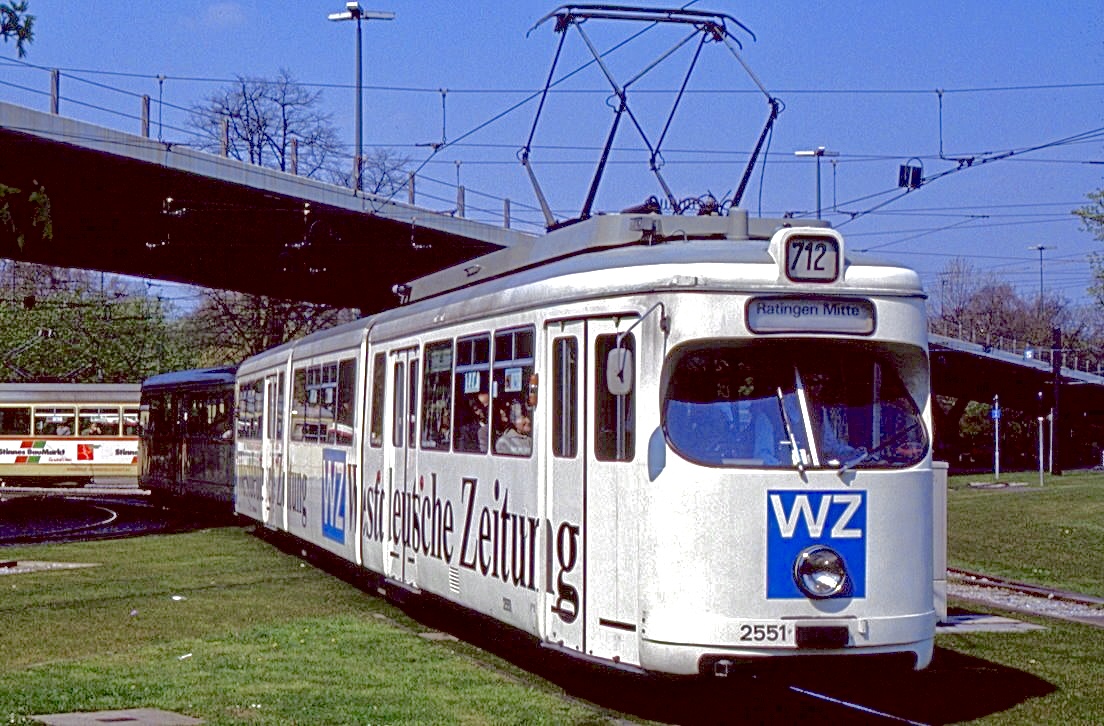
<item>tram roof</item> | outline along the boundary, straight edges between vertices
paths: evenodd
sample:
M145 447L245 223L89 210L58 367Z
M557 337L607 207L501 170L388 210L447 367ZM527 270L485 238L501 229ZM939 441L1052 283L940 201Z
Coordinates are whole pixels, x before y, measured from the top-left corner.
M159 374L146 379L141 385L142 390L147 390L159 388L176 388L217 384L232 384L235 379L236 365L224 366L176 371Z
M340 350L345 350L361 345L374 318L368 317L324 329L282 344L251 357L242 362L238 369L238 375L247 375L256 371L269 368L278 361L286 361L289 355L296 357L321 355Z
M460 307L449 314L449 322L501 313L507 309L649 289L731 289L735 285L764 292L826 294L832 290L781 282L777 261L769 246L774 233L786 228L828 229L828 224L814 220L749 219L744 210L725 216L690 217L628 214L604 215L553 231L544 238L525 242L409 283L404 293L408 304L369 317L323 330L274 348L247 359L239 368L239 376L267 369L291 357L317 356L358 346L376 325L384 339L442 325L441 307L459 303ZM911 269L863 255L852 254L840 247L846 262L846 294L924 295L918 275ZM574 277L553 293L541 283L561 275ZM737 280L731 271L721 271L718 265L741 265Z
M93 403L138 403L141 384L106 383L5 383L0 386L0 404Z
M453 268L410 283L410 304L377 315L383 338L440 326L442 306L460 304L449 313L450 323L473 316L503 313L508 309L627 293L667 289L718 290L753 290L764 293L924 296L918 273L899 264L847 252L844 239L839 252L846 259L843 285L797 284L787 281L777 262L783 253L770 247L774 233L785 228L829 230L826 224L799 220L749 220L742 211L735 220L731 217L664 217L652 215L605 215L550 234L542 243L527 244L479 258L460 269ZM541 284L554 278L563 280L553 289Z
M395 289L407 303L428 299L528 270L543 269L543 276L615 267L652 265L667 262L744 262L759 264L776 262L768 253L768 244L776 232L788 228L830 228L826 222L819 220L750 218L745 210L738 209L725 216L667 216L648 214L619 214L601 215L551 232L543 238L532 239L418 279ZM848 274L866 278L862 282L886 291L892 288L920 292L919 278L915 273L897 264L864 255L847 252L845 248L841 250L849 266ZM858 267L883 268L878 274L881 282L859 272ZM630 254L594 256L590 253L631 249ZM886 267L903 271L900 275L885 275ZM569 268L553 264L576 258ZM707 242L723 243L722 246L702 244Z

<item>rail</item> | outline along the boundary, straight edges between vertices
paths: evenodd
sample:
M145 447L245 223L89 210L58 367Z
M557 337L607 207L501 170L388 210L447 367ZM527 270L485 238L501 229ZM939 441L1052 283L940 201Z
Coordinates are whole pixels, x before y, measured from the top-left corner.
M1049 345L1041 345L1009 336L999 335L954 321L933 318L929 323L929 332L980 346L984 352L998 351L1022 357L1026 360L1037 360L1052 365L1055 352L1062 354L1061 364L1064 369L1104 376L1104 361L1100 356L1084 350L1072 349L1057 350Z
M0 59L4 73L0 80L0 98L30 108L46 104L51 114L60 116L63 107L70 112L76 108L82 117L76 119L148 138L154 136L163 143L214 152L210 138L194 128L188 128L188 118L196 114L195 108L166 100L166 85L171 82L178 86L203 82L224 84L231 81L118 73L105 74L132 87L126 88L91 79L92 75L106 75L100 71L50 68L12 59ZM544 231L543 221L526 219L525 215L539 213L535 206L477 190L429 175L404 171L390 187L378 194L394 198L405 193L407 204L443 205L436 213L500 225L505 228L515 227ZM282 171L299 176L298 141L292 137ZM218 156L230 157L228 119L223 118ZM355 178L355 157L349 154L349 180ZM455 162L458 178L462 161Z

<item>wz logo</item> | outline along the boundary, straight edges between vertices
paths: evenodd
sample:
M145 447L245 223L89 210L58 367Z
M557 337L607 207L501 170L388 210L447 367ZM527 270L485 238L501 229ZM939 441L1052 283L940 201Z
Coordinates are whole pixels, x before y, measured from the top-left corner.
M342 544L345 544L347 500L346 451L333 449L323 449L322 505L322 532L324 537Z
M827 545L837 551L845 562L850 580L849 597L865 598L866 562L866 491L829 492L767 491L767 598L805 598L794 581L793 570L795 560L802 551L813 544Z

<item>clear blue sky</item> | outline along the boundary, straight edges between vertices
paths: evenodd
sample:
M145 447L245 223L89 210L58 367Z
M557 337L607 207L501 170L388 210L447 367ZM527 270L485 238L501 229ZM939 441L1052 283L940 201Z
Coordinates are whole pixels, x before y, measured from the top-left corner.
M816 213L814 161L794 157L794 151L824 146L840 155L822 165L822 208L855 248L866 248L919 269L933 299L940 295L939 273L952 258L965 257L981 273L993 272L1031 298L1038 294L1039 253L1030 247L1044 245L1044 287L1073 301L1083 301L1090 276L1086 256L1104 246L1082 230L1070 211L1104 183L1104 4L1098 0L931 2L703 2L692 8L730 13L756 33L740 54L768 89L786 104L771 141L765 176L758 169L743 204L755 214ZM523 0L511 3L365 0L362 7L396 12L395 20L364 24L365 145L391 147L422 167L417 203L445 211L454 205L456 179L466 186L469 216L490 221L501 214L502 198L511 198L516 227L538 228L535 197L516 156L534 120L536 101L524 102L546 79L558 38L549 23L527 33L555 4ZM254 0L177 0L171 3L29 0L37 31L25 63L63 70L63 114L135 132L139 93L165 102L153 115L165 140L186 141L183 109L238 76L272 77L284 68L305 85L323 87L324 106L353 149L354 24L329 22L326 15L344 9L344 0L269 2ZM717 44L708 46L665 143L665 175L679 198L733 190L767 113L765 101L729 52ZM559 86L537 128L532 159L559 216L573 216L581 205L612 115L605 104L609 86L594 66ZM624 124L596 207L614 211L660 193L632 128ZM630 100L654 140L658 136L670 96L687 65L684 52L641 80ZM18 63L11 43L0 47L0 100L46 109L47 73ZM680 34L651 30L607 59L622 83L675 43ZM898 165L918 159L928 177L958 168L949 158L981 158L1010 151L1023 153L947 175L875 210L896 195ZM604 50L640 28L634 25L593 23L586 29ZM559 73L574 70L590 57L576 33L566 43ZM453 143L432 156L426 145L443 137ZM943 89L942 130L937 89ZM1077 143L1051 144L1085 134Z

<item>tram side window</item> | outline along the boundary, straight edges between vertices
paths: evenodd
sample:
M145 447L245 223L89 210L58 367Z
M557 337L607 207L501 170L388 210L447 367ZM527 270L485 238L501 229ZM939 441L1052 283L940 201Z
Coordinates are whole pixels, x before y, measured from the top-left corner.
M6 407L0 409L0 434L7 435L27 436L31 431L31 409L28 407Z
M296 369L293 373L292 407L291 414L291 440L296 441L303 441L306 433L307 407L306 369Z
M205 399L194 394L187 394L184 403L184 408L186 419L186 423L185 427L187 435L194 437L202 435L206 432L208 425L208 413Z
M306 414L303 435L305 441L325 442L328 427L335 419L337 376L337 367L334 363L329 365L315 366L306 369Z
M552 415L553 429L552 436L553 454L558 457L573 458L577 453L578 350L577 340L571 336L553 340L553 358Z
M292 439L297 441L351 444L355 393L355 360L350 360L301 368L294 371L294 382L292 420Z
M286 375L282 370L278 377L276 400L276 425L275 436L278 440L282 440L284 435L284 427L286 387Z
M336 400L333 406L335 417L334 423L329 425L327 436L327 442L345 445L353 445L353 431L355 416L356 364L355 359L344 359L337 364L337 377Z
M369 443L371 447L381 447L383 443L384 402L386 361L384 353L379 353L374 356L373 363L371 413L371 419Z
M407 422L407 447L414 447L415 443L416 433L417 393L418 367L418 360L413 358L410 362L410 369L408 381Z
M618 342L619 335L601 335L596 338L595 401L595 456L600 461L631 461L635 456L635 342L632 334L623 336ZM622 382L622 387L617 391L611 391L610 377ZM610 370L612 365L619 365L621 369Z
M454 376L455 404L454 451L470 453L487 453L489 438L490 368L490 334L482 334L476 336L458 339L456 347L456 363Z
M393 445L399 448L403 447L405 411L405 365L401 362L394 363L393 378L395 390L393 416Z
M227 394L209 393L196 393L186 397L183 405L186 412L186 430L189 436L212 439L229 438L231 429L229 419L229 414L231 403L230 398Z
M76 418L74 409L68 408L35 407L34 416L34 434L52 436L70 436L74 435Z
M142 419L142 434L147 437L158 436L167 436L174 430L175 422L170 419L171 405L169 394L164 392L143 396Z
M423 376L421 445L423 449L435 449L447 451L449 449L451 418L451 392L453 357L452 340L426 344L424 354L425 365Z
M123 410L122 431L122 436L140 436L140 425L139 409L135 408L126 408ZM227 430L229 430L229 424L227 424Z
M78 429L81 436L118 436L120 420L119 407L80 407L78 411Z
M237 431L239 439L261 439L261 420L263 409L263 380L259 380L241 384L239 390L239 397L237 411Z
M516 456L529 456L532 452L532 438L533 432L531 403L528 396L528 385L533 373L534 359L534 330L531 326L527 328L496 332L494 339L494 349L492 399L492 427L495 453Z

